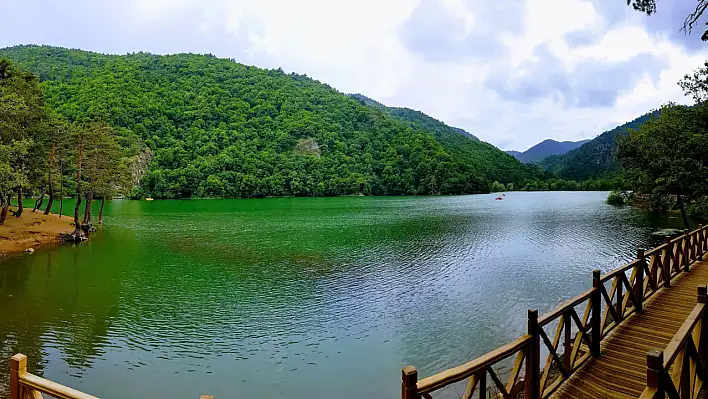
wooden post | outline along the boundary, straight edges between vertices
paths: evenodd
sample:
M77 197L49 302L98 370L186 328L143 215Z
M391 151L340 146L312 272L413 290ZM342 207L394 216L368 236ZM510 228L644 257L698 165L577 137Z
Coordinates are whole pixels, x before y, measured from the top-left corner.
M415 367L411 365L402 368L402 399L418 399L417 380L417 371Z
M478 382L478 398L481 399L488 399L487 385L487 381L486 377L487 375L486 370L482 370L477 374Z
M702 224L698 224L698 231L697 238L698 242L697 251L698 251L697 256L697 260L703 260L704 246L704 237L703 226Z
M21 354L17 354L11 357L10 364L10 399L22 399L20 379L20 376L26 374L27 370L27 356Z
M525 374L525 399L540 399L540 340L538 330L538 310L528 310L528 317L527 332L531 337L527 352Z
M570 372L572 369L571 360L572 350L571 323L571 315L569 311L567 311L563 314L564 332L564 344L563 363L566 370Z
M657 390L656 398L664 398L665 394L663 381L664 375L664 365L663 352L659 350L650 350L647 355L647 386L651 388L656 388Z
M623 319L623 311L622 307L623 303L623 281L618 277L614 277L619 280L616 289L615 301L616 300L615 306L616 312L620 320L614 320L618 325ZM624 274L624 271L620 272Z
M591 351L593 356L600 356L601 325L601 287L602 283L600 279L600 270L593 270L593 287L594 291L591 298L592 304L591 327L591 342L592 346Z
M644 249L637 249L637 259L639 260L634 289L635 287L635 308L637 312L642 312L643 308L644 294L645 294L644 285L644 272L647 265Z
M708 315L705 311L701 317L701 324L700 335L697 344L698 355L703 365L706 365L708 361ZM697 288L697 302L705 304L708 303L708 286L704 285L699 285ZM708 377L708 367L704 372L703 380L705 381Z
M675 262L673 250L670 236L665 236L664 241L667 246L666 249L666 255L664 259L664 264L662 268L663 279L664 281L664 285L667 289L671 287L671 278L672 262Z
M687 229L684 230L683 247L683 271L688 273L689 269L689 257L690 251L689 253L690 237L690 231Z

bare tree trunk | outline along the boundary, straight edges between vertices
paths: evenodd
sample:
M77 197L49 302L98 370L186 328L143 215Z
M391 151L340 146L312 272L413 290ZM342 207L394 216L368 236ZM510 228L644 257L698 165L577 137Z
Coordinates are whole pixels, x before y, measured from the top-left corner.
M38 210L37 209L41 208L44 199L45 191L43 187L39 189L41 190L40 191L39 196L35 202L32 212L36 212Z
M691 230L691 226L686 212L684 203L680 194L677 194L677 204L679 208L686 228L690 230Z
M50 155L49 166L48 183L49 193L49 197L47 206L44 212L44 215L49 215L54 198L53 180L52 180L54 161L55 145L56 144L52 143L52 147Z
M84 138L81 136L78 150L77 165L77 169L76 190L77 198L76 203L74 209L74 218L75 230L73 234L75 239L83 235L79 215L81 200L82 191L81 190L81 180L82 166L83 148Z
M99 210L98 223L100 225L102 225L103 221L103 215L105 204L105 197L104 195L101 199L100 212Z
M18 196L17 194L18 200L18 209L12 214L16 217L20 217L23 212L24 208L23 203L23 191L22 187L19 187L18 190Z
M91 223L91 207L93 199L93 193L92 191L88 191L86 196L86 200L84 210L84 215L83 224L88 225L92 224Z
M61 217L63 216L62 211L63 213L63 198L64 194L63 189L63 163L60 159L60 179L59 183L60 183L59 195L60 203L59 212L59 216Z
M6 196L5 193L0 193L0 207L1 205L0 214L0 225L3 225L7 217L9 206L9 197Z
M52 193L50 193L47 205L43 213L45 215L49 215L51 211L51 208L53 204L54 198Z

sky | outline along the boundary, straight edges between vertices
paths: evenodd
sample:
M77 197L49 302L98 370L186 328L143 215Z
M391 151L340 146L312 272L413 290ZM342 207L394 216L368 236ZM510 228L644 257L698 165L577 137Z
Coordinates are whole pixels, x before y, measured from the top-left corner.
M658 12L651 17L634 11L622 0L195 0L124 0L120 1L78 0L0 0L0 48L20 44L44 44L116 54L144 51L161 54L186 52L214 54L246 64L306 74L345 93L361 93L385 104L416 109L456 127L460 127L502 149L524 150L549 137L560 141L587 139L635 118L668 102L690 103L676 83L706 60L708 45L700 41L701 30L689 36L677 31L686 15L696 6L697 0L658 1Z

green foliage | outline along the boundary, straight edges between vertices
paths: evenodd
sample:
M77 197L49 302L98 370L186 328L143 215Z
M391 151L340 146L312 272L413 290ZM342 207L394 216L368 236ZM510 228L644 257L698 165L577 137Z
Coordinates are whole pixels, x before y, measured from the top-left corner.
M480 142L422 114L413 118L404 110L397 116L387 109L372 107L305 76L261 69L214 57L188 54L161 56L143 53L115 56L44 46L19 46L0 50L0 55L12 59L40 76L47 101L61 115L72 122L92 118L105 120L137 148L132 154L139 153L143 142L155 155L136 195L160 198L298 196L315 196L356 194L389 195L412 194L460 194L486 192L490 181L511 182L541 178L541 173L520 163L489 144Z
M708 136L704 133L708 127L708 104L701 103L693 107L670 105L663 107L659 118L649 121L620 141L618 157L627 171L626 175L635 191L648 194L673 195L684 195L689 198L702 196L708 194Z
M619 179L607 180L609 179L592 179L579 182L572 180L551 178L544 180L529 180L524 182L524 184L520 190L523 191L605 191L617 188L623 187L623 182Z
M624 205L625 203L625 196L621 191L617 190L612 190L609 194L607 199L606 202L611 205Z
M549 156L539 164L559 178L579 181L602 178L613 179L621 173L621 166L616 157L618 138L627 135L630 129L636 129L654 117L658 116L659 111L654 111L625 124L604 133L574 150L562 155Z
M696 220L708 220L708 198L702 197L702 198L695 200L686 207L686 211L689 217Z
M506 191L506 187L504 184L497 181L495 181L491 184L490 191L493 192L501 192Z

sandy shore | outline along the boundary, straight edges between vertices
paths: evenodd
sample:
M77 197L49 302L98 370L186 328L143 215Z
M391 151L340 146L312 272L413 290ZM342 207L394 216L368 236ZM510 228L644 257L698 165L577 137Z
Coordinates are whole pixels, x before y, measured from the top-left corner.
M60 234L65 233L71 233L73 230L73 218L68 216L59 217L58 215L52 214L46 216L39 212L35 213L30 209L25 208L21 217L17 218L10 213L7 218L4 225L0 225L0 256L4 256L10 254L23 252L28 248L32 248L35 250L42 246L51 245L56 244L60 242ZM14 210L15 206L10 209Z

